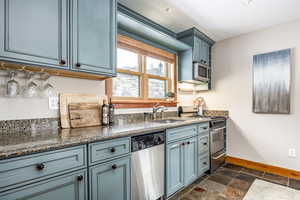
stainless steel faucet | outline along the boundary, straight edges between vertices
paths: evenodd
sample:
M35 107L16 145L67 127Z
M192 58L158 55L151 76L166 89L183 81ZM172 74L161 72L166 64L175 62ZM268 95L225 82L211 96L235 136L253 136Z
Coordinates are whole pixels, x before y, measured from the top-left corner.
M159 107L160 103L158 103L154 105L153 110L153 120L156 120L157 118L157 112L161 110L161 112L163 112L168 109L164 106L160 106Z

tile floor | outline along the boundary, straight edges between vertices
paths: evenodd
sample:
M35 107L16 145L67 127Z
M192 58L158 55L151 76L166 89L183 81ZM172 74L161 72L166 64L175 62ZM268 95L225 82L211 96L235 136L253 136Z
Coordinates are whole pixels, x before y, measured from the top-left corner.
M183 190L174 196L171 200L242 200L246 194L253 182L257 179L261 179L270 182L278 184L300 190L300 181L268 173L245 168L234 165L228 164L221 168L220 168L214 173L209 175L205 175Z

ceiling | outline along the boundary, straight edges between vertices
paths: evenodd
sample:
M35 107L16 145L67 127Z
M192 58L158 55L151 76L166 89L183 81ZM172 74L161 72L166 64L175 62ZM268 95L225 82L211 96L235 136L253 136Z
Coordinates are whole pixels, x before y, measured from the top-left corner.
M175 32L179 32L194 26L209 36L216 41L222 40L261 29L295 20L300 19L300 0L252 0L250 4L246 3L251 0L119 0L120 3L126 6L152 20L166 27ZM169 12L166 12L167 8L171 8Z

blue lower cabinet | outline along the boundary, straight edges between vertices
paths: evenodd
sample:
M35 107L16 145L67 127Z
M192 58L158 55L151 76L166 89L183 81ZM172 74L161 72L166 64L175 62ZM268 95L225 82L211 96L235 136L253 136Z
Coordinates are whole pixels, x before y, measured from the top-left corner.
M166 150L166 194L168 197L173 194L177 191L184 187L184 160L183 143L182 141L178 141L167 145Z
M198 175L197 171L197 160L198 156L197 149L197 137L193 137L193 138L188 139L185 141L184 150L184 184L187 185L188 185L197 179Z
M184 187L188 185L198 178L198 164L197 141L197 137L193 137L191 138L172 143L168 144L166 148L166 190L167 198L173 194Z
M88 200L87 189L87 175L86 171L80 171L78 172L72 173L45 180L34 184L32 184L5 192L0 194L0 199L3 200L45 200Z
M118 159L91 167L89 172L90 184L90 199L93 200L130 200L130 156Z
M199 156L198 159L198 177L202 177L200 176L204 175L204 173L210 169L210 159L209 154L205 154L207 155Z

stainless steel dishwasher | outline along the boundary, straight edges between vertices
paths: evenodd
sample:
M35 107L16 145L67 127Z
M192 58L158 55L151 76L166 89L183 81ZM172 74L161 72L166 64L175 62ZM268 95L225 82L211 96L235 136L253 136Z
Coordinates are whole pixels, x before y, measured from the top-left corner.
M155 133L132 137L132 148L131 183L132 181L131 192L132 200L156 200L162 198L164 195L164 169L165 171L164 162L164 148L165 136L164 132Z

